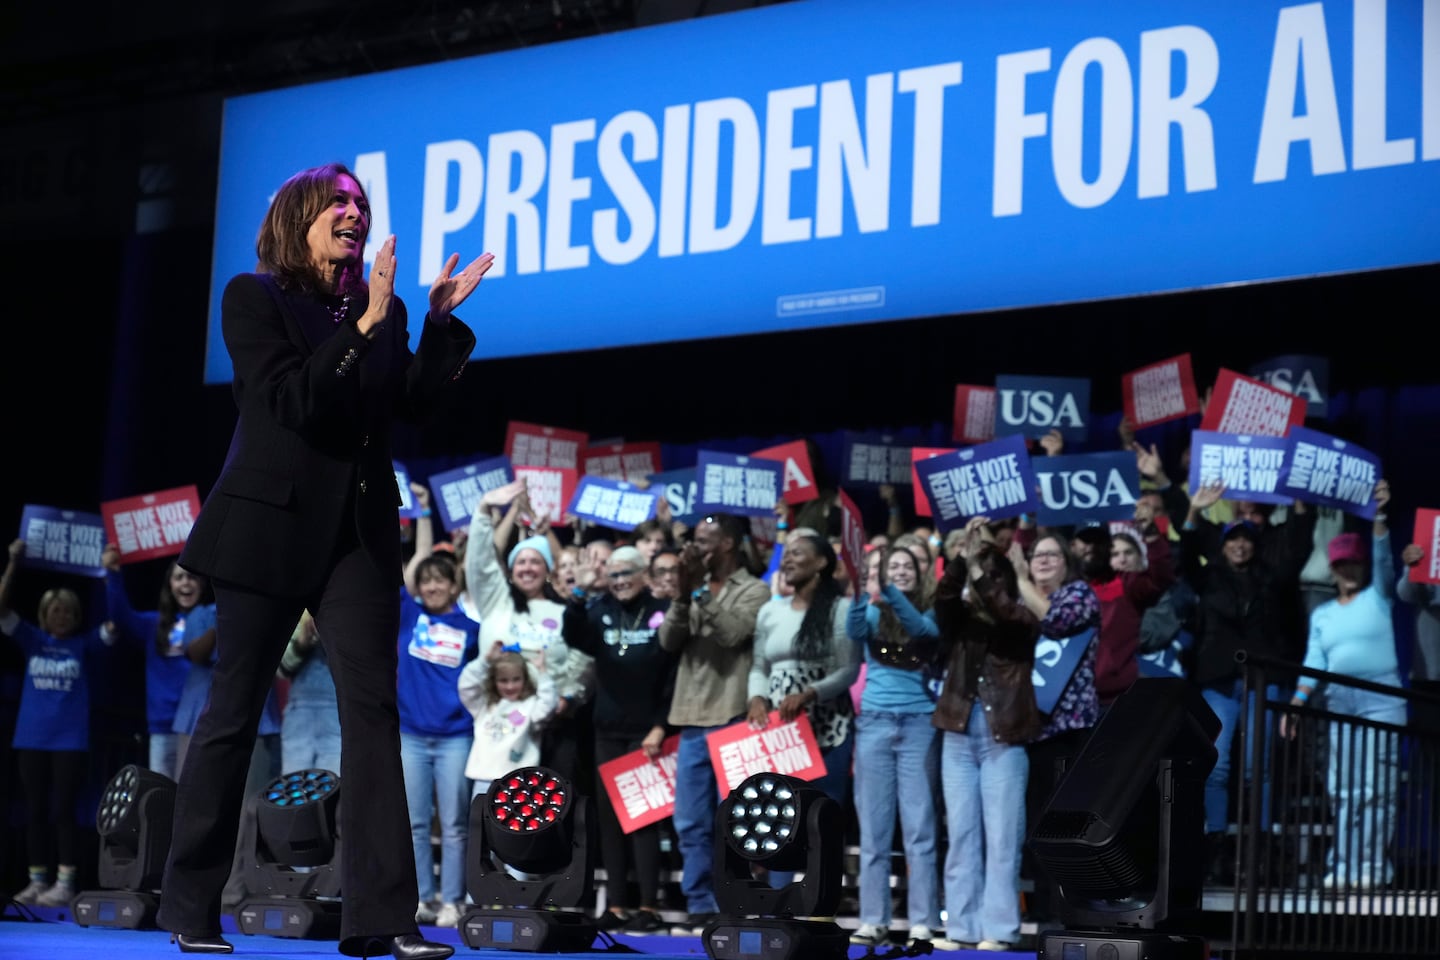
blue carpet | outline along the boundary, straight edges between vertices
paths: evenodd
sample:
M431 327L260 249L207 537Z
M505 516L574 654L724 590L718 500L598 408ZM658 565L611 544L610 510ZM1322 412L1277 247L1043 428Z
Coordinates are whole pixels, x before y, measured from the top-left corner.
M156 930L129 930L75 925L67 908L27 908L36 921L20 921L21 912L11 905L0 920L0 960L127 960L131 958L180 957L178 949L169 942L169 933ZM334 940L309 940L240 934L231 915L222 916L222 926L235 948L235 957L282 960L305 957L339 957ZM668 960L691 960L706 956L698 937L638 936L615 935L616 942L646 956ZM528 954L510 951L472 950L461 943L457 930L426 926L421 931L429 939L454 945L457 949L456 957L477 956L518 958L523 956L588 957L606 956L599 940L595 952L570 954ZM945 960L978 960L982 958L1033 957L1035 953L985 953L965 951L932 955ZM850 960L859 960L868 953L865 947L851 946L849 953Z

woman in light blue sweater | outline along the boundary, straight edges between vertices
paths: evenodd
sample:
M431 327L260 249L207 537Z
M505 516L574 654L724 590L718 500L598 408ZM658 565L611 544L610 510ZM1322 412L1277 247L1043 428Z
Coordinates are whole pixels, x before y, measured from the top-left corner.
M890 863L897 807L908 871L908 913L911 940L931 940L939 926L939 906L935 799L939 772L939 737L931 722L935 701L926 683L936 655L939 633L933 614L933 583L922 575L914 555L903 547L891 547L849 609L847 631L851 640L864 646L866 677L856 724L854 789L860 833L860 925L850 942L874 947L887 939L891 920Z
M1329 752L1328 788L1335 809L1335 835L1323 884L1330 889L1367 889L1389 883L1394 869L1385 854L1393 833L1400 733L1375 724L1403 727L1407 721L1404 701L1397 697L1341 684L1329 684L1325 690L1326 706L1333 713L1353 716L1362 723L1331 723L1328 730ZM1331 540L1327 552L1338 595L1312 612L1304 668L1322 670L1397 688L1401 686L1393 625L1395 570L1384 509L1390 498L1388 483L1382 479L1376 486L1377 511L1372 534L1373 565L1367 582L1366 546L1360 534L1342 533ZM1290 704L1305 705L1318 683L1313 677L1302 676ZM1282 732L1286 731L1290 718L1282 717Z

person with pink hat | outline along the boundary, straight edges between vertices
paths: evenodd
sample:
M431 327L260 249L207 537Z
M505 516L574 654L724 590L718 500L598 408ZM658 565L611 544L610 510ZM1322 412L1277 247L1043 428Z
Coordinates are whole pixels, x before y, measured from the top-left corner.
M1327 785L1335 812L1335 834L1323 883L1326 889L1368 889L1389 884L1394 870L1386 854L1393 832L1399 748L1396 736L1376 724L1406 725L1406 703L1398 697L1344 684L1328 684L1323 692L1327 711L1363 720L1363 724L1330 722L1327 733L1329 756ZM1328 544L1328 557L1338 596L1316 608L1311 617L1304 669L1326 671L1396 688L1401 686L1392 615L1395 593L1395 572L1385 508L1391 498L1388 482L1381 478L1375 488L1376 511L1370 547L1359 533L1341 533ZM1318 687L1317 679L1302 674L1290 703L1296 707L1305 706ZM1287 714L1281 717L1281 734L1294 737L1298 718Z

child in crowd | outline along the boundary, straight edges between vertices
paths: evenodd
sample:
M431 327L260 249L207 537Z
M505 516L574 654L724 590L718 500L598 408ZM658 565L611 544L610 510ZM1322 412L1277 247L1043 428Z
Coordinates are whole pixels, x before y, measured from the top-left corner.
M35 625L25 621L9 606L14 577L25 551L25 540L17 539L9 546L9 560L0 579L0 631L13 639L25 657L26 667L13 742L26 811L26 847L29 859L29 884L13 898L19 903L67 907L76 895L79 858L79 835L74 810L86 777L89 742L89 677L101 646L114 644L110 633L84 628L81 603L74 591L63 588L48 589L41 597ZM58 878L53 886L47 883L52 841L58 864Z
M415 566L416 595L402 588L398 657L398 699L402 761L419 890L416 922L458 927L465 890L465 856L468 833L468 788L465 768L472 738L471 723L456 691L464 666L476 658L479 648L479 625L463 613L457 604L461 587L456 565L448 553L430 553ZM442 842L440 905L434 906L435 885L431 822L438 809Z
M469 663L460 674L459 698L473 717L473 739L464 773L473 781L472 797L487 792L492 781L514 769L540 763L540 738L536 723L553 712L556 702L555 684L545 669L545 651L536 654L536 666L531 666L522 654L505 649L501 641L496 641L485 655Z

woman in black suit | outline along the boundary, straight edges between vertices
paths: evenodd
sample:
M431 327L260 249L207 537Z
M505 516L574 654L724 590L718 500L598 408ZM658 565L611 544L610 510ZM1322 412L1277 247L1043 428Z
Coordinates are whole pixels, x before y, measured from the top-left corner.
M402 569L391 445L391 418L418 419L432 409L446 385L457 379L476 341L471 329L451 316L492 265L487 253L454 274L459 258L453 253L432 288L417 352L409 350L406 305L394 295L395 237L386 238L376 256L368 286L361 275L370 214L364 191L345 167L331 163L293 175L275 195L257 238L258 271L233 277L222 296L222 331L233 366L238 419L224 467L188 538L179 564L211 579L216 595L219 656L209 699L181 773L158 920L185 952L230 953L233 947L220 936L221 892L231 868L246 772L260 713L293 626L305 609L313 613L334 676L342 728L340 834L343 838L341 953L357 957L388 951L401 960L441 960L454 949L421 939L414 917L416 881L400 758L396 686L398 606Z

